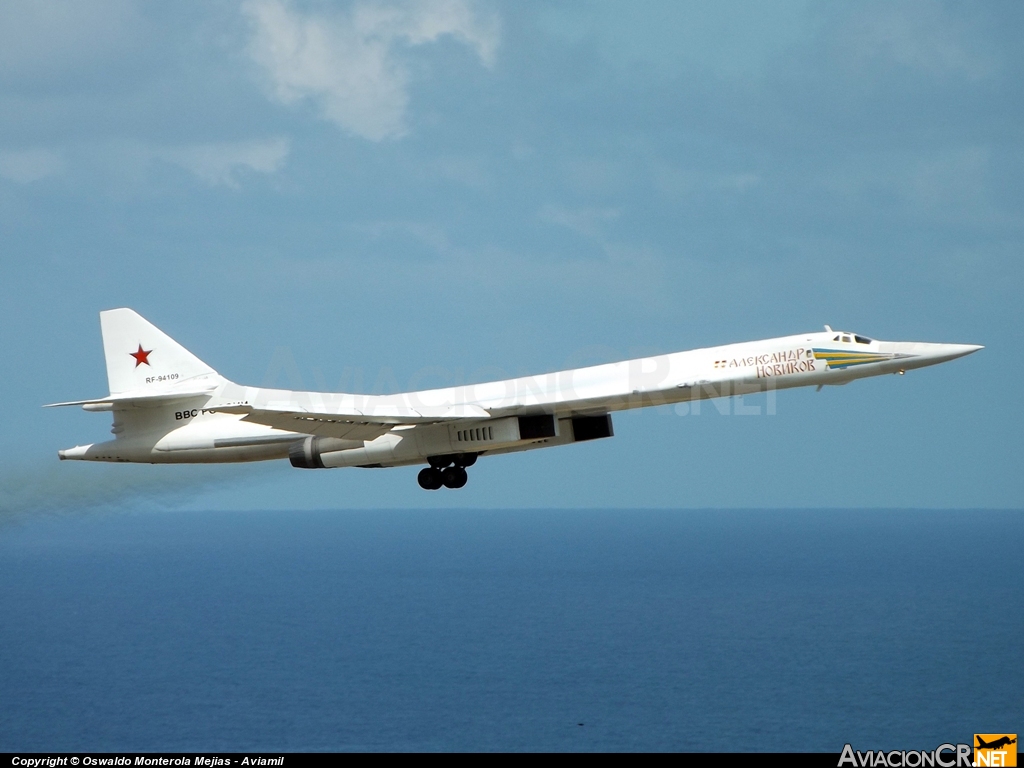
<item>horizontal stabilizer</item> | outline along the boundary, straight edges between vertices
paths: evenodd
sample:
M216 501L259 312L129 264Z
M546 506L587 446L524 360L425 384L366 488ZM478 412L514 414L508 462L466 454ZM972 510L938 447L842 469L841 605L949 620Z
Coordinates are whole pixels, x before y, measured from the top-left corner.
M53 403L44 405L41 407L91 406L129 407L136 406L140 407L168 405L176 401L188 400L200 397L209 397L216 388L212 386L208 388L157 393L140 393L130 392L101 398Z

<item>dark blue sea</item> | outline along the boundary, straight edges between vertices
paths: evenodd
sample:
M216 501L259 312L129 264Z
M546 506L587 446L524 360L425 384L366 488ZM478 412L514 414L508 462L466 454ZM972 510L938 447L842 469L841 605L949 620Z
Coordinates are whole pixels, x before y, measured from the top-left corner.
M856 749L924 748L971 739L973 733L1024 732L1024 513L983 511L681 511L601 510L226 512L115 512L21 517L0 526L0 750L562 750L833 751L850 741Z

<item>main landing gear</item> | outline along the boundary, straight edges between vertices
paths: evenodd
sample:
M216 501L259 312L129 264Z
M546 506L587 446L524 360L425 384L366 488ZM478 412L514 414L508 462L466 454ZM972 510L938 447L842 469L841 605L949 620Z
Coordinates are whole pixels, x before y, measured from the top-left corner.
M459 454L457 455L428 457L431 466L420 471L418 475L418 482L421 488L428 490L437 490L443 486L450 489L462 488L468 482L468 476L465 468L474 464L478 454Z

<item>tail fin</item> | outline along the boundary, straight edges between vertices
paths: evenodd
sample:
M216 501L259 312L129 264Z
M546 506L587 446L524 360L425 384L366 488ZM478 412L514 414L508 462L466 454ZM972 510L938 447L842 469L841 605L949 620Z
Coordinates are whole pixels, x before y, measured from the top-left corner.
M175 384L199 376L217 373L213 369L131 309L121 308L99 312L110 394L117 394L142 388L148 384L159 383Z

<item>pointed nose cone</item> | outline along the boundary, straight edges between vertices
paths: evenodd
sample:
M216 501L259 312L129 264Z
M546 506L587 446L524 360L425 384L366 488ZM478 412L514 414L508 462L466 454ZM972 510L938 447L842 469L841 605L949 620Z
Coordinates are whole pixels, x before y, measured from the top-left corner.
M984 348L982 345L958 344L923 344L919 346L924 348L922 356L928 359L928 363L932 364L949 361L972 353Z
M965 356L984 348L983 345L961 344L947 344L939 346L945 347L944 356L948 359L953 359Z

